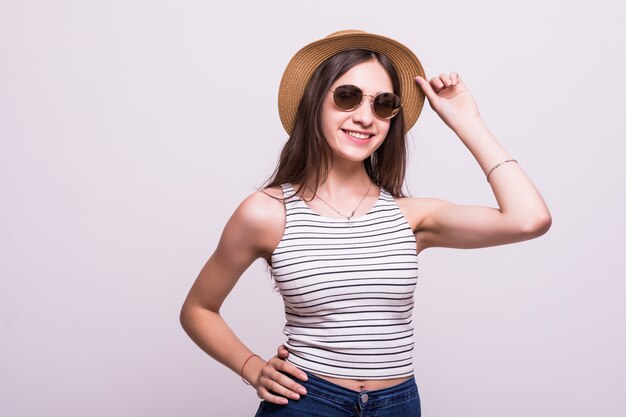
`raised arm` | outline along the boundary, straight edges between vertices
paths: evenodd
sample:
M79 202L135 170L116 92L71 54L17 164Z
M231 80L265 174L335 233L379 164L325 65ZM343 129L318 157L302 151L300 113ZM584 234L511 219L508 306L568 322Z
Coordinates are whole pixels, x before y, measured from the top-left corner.
M180 320L184 329L197 345L212 357L238 374L243 371L242 377L255 387L260 398L276 403L283 404L287 402L286 398L299 398L298 392L305 394L304 388L278 371L286 372L301 378L304 374L291 364L276 357L267 362L258 356L253 356L252 352L234 333L221 316L220 309L224 301L244 271L259 257L269 257L281 238L284 226L284 207L282 202L261 192L257 192L245 200L237 209L226 225L216 250L209 258L193 285L181 309Z
M431 107L457 135L475 158L485 174L493 191L498 204L497 208L478 206L458 205L436 199L412 199L404 203L415 219L414 229L418 242L418 249L436 246L463 248L473 248L504 244L530 239L541 235L547 231L551 224L551 217L548 209L536 187L520 166L490 132L480 116L477 105L466 86L456 72L449 75L443 74L428 81L420 77L415 78L426 95Z

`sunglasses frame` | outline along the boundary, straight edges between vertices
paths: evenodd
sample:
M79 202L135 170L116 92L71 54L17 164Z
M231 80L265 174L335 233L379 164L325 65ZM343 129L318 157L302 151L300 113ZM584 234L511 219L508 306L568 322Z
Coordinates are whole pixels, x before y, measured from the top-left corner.
M397 94L390 92L382 92L375 95L368 94L364 94L362 89L360 87L350 84L346 84L338 86L333 90L329 91L333 93L333 101L336 107L341 111L347 112L354 111L362 105L365 96L371 97L370 104L373 114L378 118L382 120L389 120L396 116L400 111L402 107L402 103L401 102L397 108L394 113L387 117L382 117L376 112L375 103L376 99L380 96L386 94L390 94L396 97L399 102L401 99ZM362 99L352 108L348 109L344 109L338 105L336 95L336 90L342 87L352 87L359 91Z

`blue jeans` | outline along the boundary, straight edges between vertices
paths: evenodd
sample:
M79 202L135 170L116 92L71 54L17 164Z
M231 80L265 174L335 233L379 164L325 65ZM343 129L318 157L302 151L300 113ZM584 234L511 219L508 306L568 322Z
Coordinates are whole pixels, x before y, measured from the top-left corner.
M290 400L286 406L262 401L255 417L357 417L421 417L420 400L414 377L393 387L374 391L366 391L358 392L342 387L308 373L308 382L297 381L307 389L307 394L301 396L299 400Z

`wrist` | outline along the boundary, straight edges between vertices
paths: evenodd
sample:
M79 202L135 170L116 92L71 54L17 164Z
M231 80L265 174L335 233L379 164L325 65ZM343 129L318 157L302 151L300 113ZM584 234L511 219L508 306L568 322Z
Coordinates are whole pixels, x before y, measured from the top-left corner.
M258 386L260 374L262 369L265 365L266 361L257 355L253 355L255 356L250 357L243 367L240 373L241 378L250 385L256 388Z

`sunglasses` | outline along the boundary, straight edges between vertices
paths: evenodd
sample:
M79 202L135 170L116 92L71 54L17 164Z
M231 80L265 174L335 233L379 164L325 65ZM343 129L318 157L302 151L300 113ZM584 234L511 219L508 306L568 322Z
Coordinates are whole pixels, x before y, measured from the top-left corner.
M350 111L354 110L360 106L364 96L372 97L371 104L374 114L381 119L390 119L397 115L401 107L401 100L396 94L388 92L379 93L374 96L365 94L359 87L352 85L341 85L332 90L334 102L338 109L344 111Z

